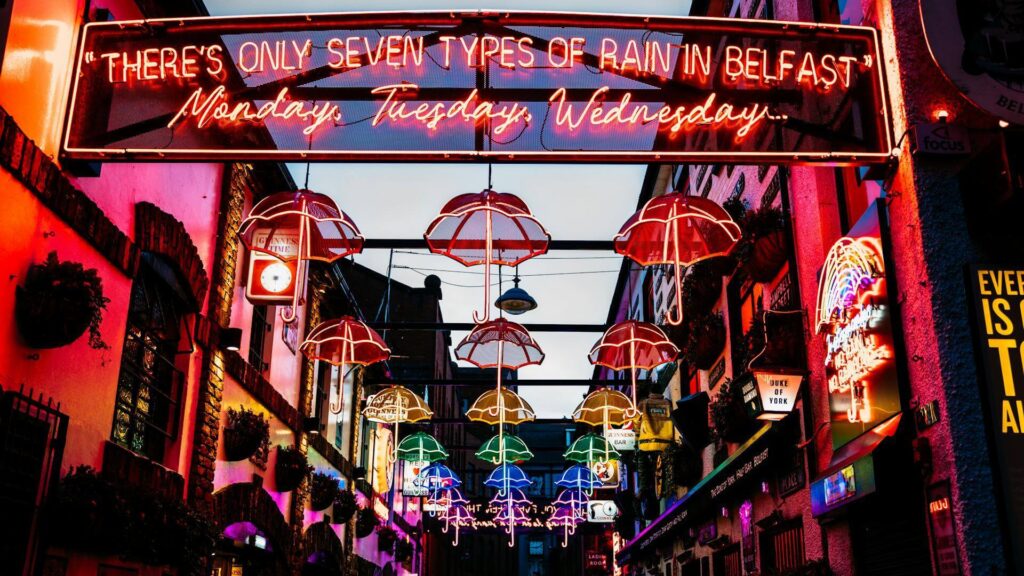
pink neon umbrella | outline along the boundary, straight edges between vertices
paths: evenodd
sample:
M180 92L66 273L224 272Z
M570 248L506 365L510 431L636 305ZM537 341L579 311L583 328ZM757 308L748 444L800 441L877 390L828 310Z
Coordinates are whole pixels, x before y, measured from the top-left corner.
M305 280L305 262L315 260L330 262L362 251L364 239L353 221L339 209L330 197L306 189L293 192L283 192L270 195L257 203L243 221L237 233L248 250L264 253L285 261L297 260L297 281L290 312L285 312L283 318L286 323L295 320L300 299L299 295Z
M650 370L659 365L675 360L680 350L667 337L662 330L653 324L631 320L627 320L609 327L591 350L588 357L592 364L599 365L615 370L631 370L632 392L631 398L634 409L636 405L636 369Z
M320 360L343 368L347 364L355 364L364 366L387 360L390 356L391 351L377 332L352 316L344 316L338 319L325 321L314 328L298 348L311 360ZM337 407L332 403L330 407L332 413L339 414L343 410L342 385L344 374L339 378L337 393L339 400Z
M647 202L643 208L628 219L614 238L614 248L616 252L628 257L642 266L661 264L674 264L676 299L675 315L669 313L668 322L673 325L679 325L682 321L682 297L681 290L682 268L704 259L727 254L737 243L741 235L741 230L724 209L713 201L700 197L687 196L681 193L675 192L655 197Z
M550 235L531 213L527 205L515 195L485 189L481 192L459 195L448 202L428 227L424 235L431 252L448 256L466 266L485 265L483 314L474 313L474 321L478 323L489 321L491 301L489 295L492 264L515 266L533 257L547 252Z

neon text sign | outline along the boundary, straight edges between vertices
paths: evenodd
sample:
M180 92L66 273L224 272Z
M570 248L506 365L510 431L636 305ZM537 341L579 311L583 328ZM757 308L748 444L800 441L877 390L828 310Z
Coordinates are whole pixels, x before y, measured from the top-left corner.
M84 159L246 159L303 160L564 161L625 162L675 161L864 163L885 160L892 147L876 33L869 28L760 21L547 13L424 12L182 19L89 23L84 30L64 143L65 156Z

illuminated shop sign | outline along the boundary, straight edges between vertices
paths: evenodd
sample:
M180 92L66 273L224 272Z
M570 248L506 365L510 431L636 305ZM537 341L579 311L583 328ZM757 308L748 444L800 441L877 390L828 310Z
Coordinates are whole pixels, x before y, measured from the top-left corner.
M803 379L803 374L793 374L777 372L759 371L754 371L752 378L743 382L741 386L742 398L750 416L763 420L781 420L794 410L797 396Z
M875 203L847 235L832 246L824 262L817 300L817 325L826 342L825 373L830 401L833 447L838 448L901 410L891 320L891 306L888 295L879 213L882 208Z
M546 161L636 162L677 161L866 163L885 160L892 147L876 30L870 28L752 20L553 13L410 12L354 14L165 19L87 24L83 31L63 150L71 158L120 160L229 159L317 160Z
M974 326L975 344L981 366L982 394L986 408L989 437L993 447L997 484L1000 488L1007 547L1014 554L1014 562L1018 569L1024 566L1024 547L1019 545L1024 537L1024 492L1021 488L1021 480L1024 476L1024 268L976 267L969 271L970 292L974 310Z

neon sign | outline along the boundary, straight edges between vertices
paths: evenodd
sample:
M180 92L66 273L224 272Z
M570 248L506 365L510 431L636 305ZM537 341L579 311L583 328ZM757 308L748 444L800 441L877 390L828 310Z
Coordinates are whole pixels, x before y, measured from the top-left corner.
M895 370L895 356L891 325L891 315L877 206L872 206L865 217L852 229L850 235L839 240L829 250L823 265L817 298L816 324L818 331L824 335L826 348L824 361L825 375L831 405L834 443L837 447L900 410Z
M731 19L654 17L553 13L424 12L166 19L86 24L83 32L63 150L71 158L121 160L157 159L398 160L533 162L542 161L643 162L657 161L790 162L862 163L884 161L892 147L876 32L870 28ZM852 105L861 111L841 123L834 115Z

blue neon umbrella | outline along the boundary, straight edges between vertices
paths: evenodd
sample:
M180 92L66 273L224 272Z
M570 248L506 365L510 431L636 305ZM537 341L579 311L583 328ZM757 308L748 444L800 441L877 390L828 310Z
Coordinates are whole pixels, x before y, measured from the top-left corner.
M513 464L503 464L495 469L484 482L486 486L497 489L502 493L511 488L522 489L532 485L532 481L521 468Z
M454 472L445 465L439 462L435 462L423 468L420 473L413 481L414 485L431 489L435 489L461 486L462 482Z
M594 472L589 467L580 465L574 465L563 472L561 476L555 483L557 486L569 489L584 490L589 491L602 486L602 482Z

